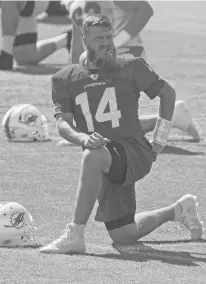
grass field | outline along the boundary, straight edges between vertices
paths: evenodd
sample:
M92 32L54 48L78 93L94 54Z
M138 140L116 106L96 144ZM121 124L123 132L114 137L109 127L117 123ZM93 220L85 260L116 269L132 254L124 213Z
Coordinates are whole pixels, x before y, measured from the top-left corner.
M123 283L154 284L206 284L206 239L204 234L202 241L190 242L188 232L175 223L167 223L134 245L118 251L111 246L111 242L103 225L93 221L93 213L88 224L86 232L87 253L83 255L40 255L37 249L14 249L0 248L0 284L8 284L61 284L94 283L103 284ZM56 53L39 66L25 69L20 68L13 72L0 72L0 120L10 107L18 103L30 103L35 105L47 116L52 134L53 141L46 143L7 143L0 131L0 172L1 176L0 195L0 200L10 200L18 202L28 208L36 222L38 238L45 243L57 237L71 218L76 191L81 153L79 147L57 147L56 142L58 138L52 113L51 88L50 81L51 75L65 64L68 56L66 51L62 50ZM176 87L178 99L185 100L195 121L200 129L202 136L206 137L206 85L205 81L206 67L206 20L205 16L206 2L152 2L155 11L155 15L145 30L143 36L148 56L148 60L155 68L161 74ZM206 223L206 144L204 139L199 143L192 142L191 138L179 131L173 131L168 145L155 163L152 171L146 178L136 185L137 195L137 211L150 210L171 204L184 194L189 193L197 195L199 200L199 214ZM58 34L67 27L60 25L39 24L40 38L47 38ZM157 111L158 100L150 101L143 95L141 101L140 113L149 114Z

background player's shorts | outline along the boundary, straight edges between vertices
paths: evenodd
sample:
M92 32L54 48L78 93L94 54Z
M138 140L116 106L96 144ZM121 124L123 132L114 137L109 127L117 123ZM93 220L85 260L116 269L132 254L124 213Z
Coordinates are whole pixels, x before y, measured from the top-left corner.
M112 164L109 172L103 179L103 184L101 193L98 200L99 204L96 215L95 220L102 222L110 222L125 217L129 213L135 213L136 209L135 186L135 182L142 179L146 175L149 173L154 159L154 155L151 145L146 138L142 137L143 138L133 138L117 142L113 142L107 146L112 156Z

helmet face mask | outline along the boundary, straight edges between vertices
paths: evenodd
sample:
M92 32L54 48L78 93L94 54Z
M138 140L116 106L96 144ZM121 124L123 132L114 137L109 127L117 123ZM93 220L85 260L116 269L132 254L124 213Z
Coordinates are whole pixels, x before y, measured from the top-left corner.
M0 205L0 247L10 247L37 246L38 244L35 237L35 233L36 229L34 226L34 221L32 217L28 211L21 204L14 202L2 202Z
M45 117L37 108L32 105L26 104L20 104L15 106L8 110L4 117L2 121L2 128L5 134L6 140L16 142L25 142L44 141L48 141L49 139L48 129L48 125Z

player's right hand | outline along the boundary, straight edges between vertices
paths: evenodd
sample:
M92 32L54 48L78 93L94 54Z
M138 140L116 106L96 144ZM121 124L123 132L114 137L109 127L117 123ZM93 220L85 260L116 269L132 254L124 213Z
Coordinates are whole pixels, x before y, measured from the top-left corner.
M108 139L103 137L103 136L96 132L95 132L93 133L92 134L87 136L88 137L85 137L84 141L84 145L82 145L86 148L95 149L99 148L103 146L106 146L106 143L110 141Z

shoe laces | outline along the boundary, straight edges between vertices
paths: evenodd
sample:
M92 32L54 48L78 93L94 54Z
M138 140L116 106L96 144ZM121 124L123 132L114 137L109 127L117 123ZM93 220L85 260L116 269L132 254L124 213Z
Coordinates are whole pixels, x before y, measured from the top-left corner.
M23 234L27 237L28 241L26 245L37 246L41 244L41 243L36 240L35 232L37 231L37 228L33 226L28 226L26 229L25 233Z
M178 221L188 229L190 230L195 229L198 227L199 227L199 222L196 211L192 206L187 209L186 214L185 214L180 217L180 221Z
M64 248L64 247L68 247L68 244L71 244L74 236L74 234L70 224L69 223L63 231L62 230L61 236L54 241L53 240L52 244L57 246L60 245Z

